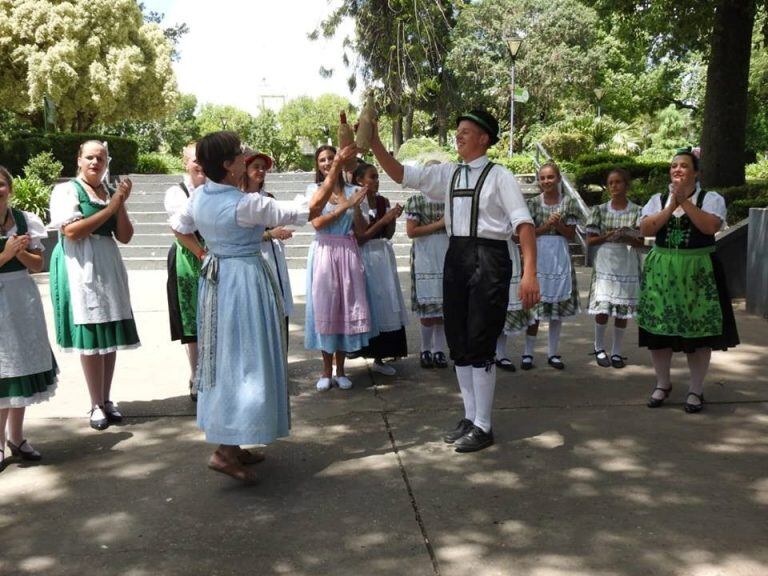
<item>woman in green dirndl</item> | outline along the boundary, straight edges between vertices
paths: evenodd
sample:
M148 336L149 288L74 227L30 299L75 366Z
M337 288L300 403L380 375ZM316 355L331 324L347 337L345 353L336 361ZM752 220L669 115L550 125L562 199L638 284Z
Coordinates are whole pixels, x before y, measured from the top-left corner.
M195 374L198 360L197 345L197 304L198 284L202 260L206 253L202 237L198 234L181 234L174 231L176 239L169 250L167 262L168 269L167 292L171 337L172 341L180 341L185 345L190 366L189 395L193 401L197 401L197 390L195 386ZM171 227L185 209L188 201L194 195L195 189L205 183L205 176L196 160L196 143L187 144L183 151L183 162L186 173L182 182L171 187L165 193L164 204Z
M128 244L134 233L125 205L132 188L131 180L123 180L115 191L102 181L108 165L107 150L100 141L87 141L81 145L78 158L78 176L69 182L57 185L52 192L50 204L51 226L59 229L59 242L54 249L51 260L50 279L57 342L62 349L79 353L91 400L90 426L98 430L106 429L110 423L121 422L122 416L110 396L117 350L139 347L139 340L131 308L127 274L115 240Z
M698 182L698 158L689 150L680 150L671 162L669 191L652 197L643 209L640 230L644 236L656 236L655 244L645 261L638 309L639 345L650 349L656 377L656 385L648 401L648 408L660 407L671 391L670 371L673 352L686 352L690 376L684 407L686 413L697 413L703 409L703 385L708 369L712 350L725 350L738 344L739 339L731 303L727 290L724 272L715 252L715 234L721 227L726 217L725 201L719 194L702 190Z
M12 178L6 169L0 165L0 472L7 464L5 449L6 442L13 456L30 461L40 460L41 456L23 436L23 423L26 406L45 401L53 395L57 385L57 368L48 340L42 303L36 286L29 273L41 271L43 264L41 239L48 236L42 222L36 215L9 207L9 199L12 193Z

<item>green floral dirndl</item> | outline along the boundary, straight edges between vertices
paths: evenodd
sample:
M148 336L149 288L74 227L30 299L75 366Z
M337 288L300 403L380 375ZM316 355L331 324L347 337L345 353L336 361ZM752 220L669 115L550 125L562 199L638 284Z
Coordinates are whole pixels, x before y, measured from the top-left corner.
M653 349L670 348L675 351L692 352L699 348L709 348L723 350L738 344L739 340L724 273L717 257L714 236L701 233L691 222L687 215L674 217L657 233L655 245L646 258L643 271L637 318L639 329L639 345ZM697 205L700 209L706 192L699 193ZM661 198L661 207L666 204L666 195Z
M60 232L59 242L53 250L50 267L51 296L53 305L57 344L65 351L73 351L86 355L110 353L120 349L132 349L140 345L131 307L127 274L113 235L116 228L116 217L113 216L89 236L79 240L69 240ZM60 186L74 186L77 193L77 207L83 218L88 218L106 207L90 198L81 184L76 179ZM114 190L108 188L108 197L114 195ZM52 220L57 219L52 210Z

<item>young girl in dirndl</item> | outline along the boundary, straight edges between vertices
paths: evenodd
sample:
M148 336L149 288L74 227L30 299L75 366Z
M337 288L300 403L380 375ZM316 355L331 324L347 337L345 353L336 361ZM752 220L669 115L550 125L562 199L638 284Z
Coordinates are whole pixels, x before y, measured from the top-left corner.
M588 314L595 316L595 328L594 353L598 366L605 367L624 368L626 359L622 354L622 343L628 319L635 316L640 286L640 256L637 249L642 246L643 240L637 228L640 220L641 207L628 200L627 195L630 183L630 174L622 169L614 169L608 175L607 184L612 200L593 208L586 225L588 245L596 247L590 288ZM615 318L611 353L610 358L605 349L605 336L609 317Z
M46 400L54 395L57 385L57 368L48 339L42 302L37 288L29 272L38 272L43 268L42 239L48 236L41 220L36 215L9 207L13 183L9 172L0 165L0 472L4 469L10 457L5 453L6 441L12 456L29 461L41 460L41 456L24 437L23 424L26 407Z

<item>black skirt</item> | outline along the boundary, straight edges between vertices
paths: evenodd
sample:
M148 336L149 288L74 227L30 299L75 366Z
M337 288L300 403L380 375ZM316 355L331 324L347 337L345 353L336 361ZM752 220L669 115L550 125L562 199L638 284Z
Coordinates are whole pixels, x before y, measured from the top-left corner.
M196 336L185 336L184 333L179 300L176 267L176 252L177 248L176 243L171 245L168 253L167 264L168 277L166 287L168 305L171 340L175 341L179 340L183 344L198 342Z
M722 315L722 332L716 335L694 338L688 338L672 335L656 335L639 327L639 346L648 348L652 350L663 349L671 349L675 352L693 353L698 349L707 348L723 351L736 346L740 343L738 332L724 272L716 252L711 254L713 272L718 295L719 303Z
M395 358L403 358L407 356L407 343L405 326L398 330L386 332L382 332L377 336L369 340L369 344L360 350L352 354L353 357L361 357L378 359Z
M512 266L507 243L503 241L468 237L451 237L444 265L443 292L443 307L446 338L451 357L458 366L483 366L494 359L497 339L504 327L509 295L509 286L512 274Z

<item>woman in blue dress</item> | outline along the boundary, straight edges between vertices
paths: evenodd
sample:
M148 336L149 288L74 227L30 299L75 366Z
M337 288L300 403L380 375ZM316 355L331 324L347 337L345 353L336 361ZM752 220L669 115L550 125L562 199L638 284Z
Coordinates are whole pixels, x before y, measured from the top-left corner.
M261 460L263 455L243 449L240 445L266 444L288 435L290 422L286 357L287 335L285 331L283 306L276 281L261 253L261 243L265 228L289 224L300 225L306 222L308 214L307 202L279 202L258 194L246 194L239 190L245 169L245 157L238 137L233 132L217 132L204 136L197 145L196 158L209 180L193 196L184 211L178 213L171 221L173 229L185 235L198 230L206 240L208 252L202 267L198 299L198 336L199 360L197 377L198 397L197 421L209 443L219 444L208 462L209 468L246 482L256 481L256 475L243 465Z

